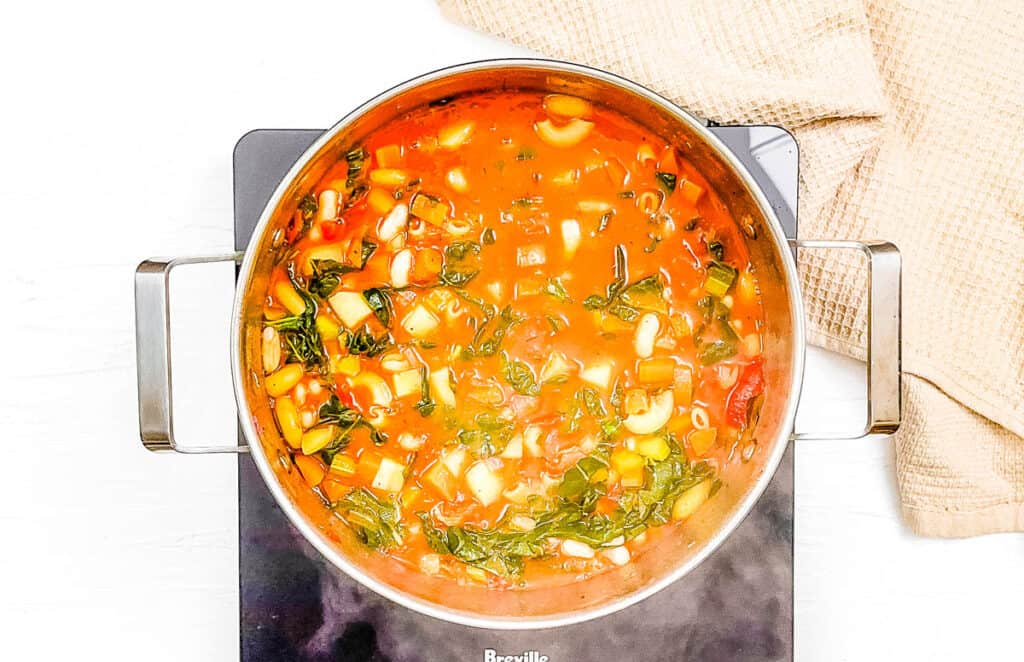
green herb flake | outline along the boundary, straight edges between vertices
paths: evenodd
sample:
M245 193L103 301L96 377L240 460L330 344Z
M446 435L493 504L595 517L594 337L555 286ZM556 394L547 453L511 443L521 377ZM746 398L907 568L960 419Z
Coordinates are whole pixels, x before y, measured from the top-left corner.
M660 187L664 190L666 194L671 194L675 190L677 182L677 178L675 174L661 171L654 173Z

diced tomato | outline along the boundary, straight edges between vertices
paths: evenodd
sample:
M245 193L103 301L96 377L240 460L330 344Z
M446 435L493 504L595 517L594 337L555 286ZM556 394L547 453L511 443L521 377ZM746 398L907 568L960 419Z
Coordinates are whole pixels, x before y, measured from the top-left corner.
M752 400L762 393L764 389L763 367L761 361L756 361L744 367L728 398L726 413L728 422L739 428L745 427L748 422L749 406Z
M338 222L326 222L321 224L320 229L324 240L329 241L334 240L338 235L342 227Z

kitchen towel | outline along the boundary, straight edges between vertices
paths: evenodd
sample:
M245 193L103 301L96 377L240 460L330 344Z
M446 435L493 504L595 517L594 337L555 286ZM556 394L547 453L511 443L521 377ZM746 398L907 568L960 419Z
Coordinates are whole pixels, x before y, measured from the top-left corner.
M901 249L904 262L904 423L895 437L898 480L906 521L923 535L955 537L1024 529L1024 3L1013 0L974 3L960 0L777 0L770 2L728 0L438 0L448 17L556 58L589 64L640 82L700 116L721 123L780 124L793 132L801 149L800 233L803 238L888 239ZM813 343L863 359L866 335L866 273L863 259L843 251L801 251L799 266Z

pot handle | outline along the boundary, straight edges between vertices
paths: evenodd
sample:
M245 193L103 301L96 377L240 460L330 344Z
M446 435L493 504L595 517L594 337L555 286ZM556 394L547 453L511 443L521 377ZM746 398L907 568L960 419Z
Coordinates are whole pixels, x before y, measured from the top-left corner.
M867 401L866 424L860 432L848 433L794 432L790 439L857 439L872 434L892 434L899 428L902 416L901 387L902 376L901 363L901 294L902 266L900 252L894 244L882 241L818 240L791 240L790 245L796 248L814 248L859 250L867 256L869 263L868 287L869 293L867 343Z
M237 263L242 260L242 252L212 256L201 256L166 259L156 258L144 261L137 268L135 274L136 334L137 373L140 437L144 446L151 451L174 451L193 454L243 452L249 449L245 446L179 447L175 442L173 430L172 379L170 338L169 277L175 266L230 261Z

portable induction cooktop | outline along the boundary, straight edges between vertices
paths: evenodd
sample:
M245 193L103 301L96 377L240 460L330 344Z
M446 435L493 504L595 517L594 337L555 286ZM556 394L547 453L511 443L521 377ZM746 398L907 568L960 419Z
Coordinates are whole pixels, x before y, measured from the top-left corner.
M245 662L282 661L422 662L491 661L510 655L523 662L682 660L745 662L793 659L793 450L789 447L771 484L744 521L716 552L686 576L650 598L614 614L580 624L553 629L526 631L483 630L449 623L411 611L368 590L329 564L293 527L275 503L248 454L238 455L241 655ZM322 130L253 130L240 139L234 151L234 199L235 249L244 250L267 200L290 167ZM788 237L795 238L798 154L793 136L778 127L715 126L711 129L746 165L776 211Z

